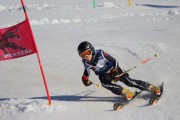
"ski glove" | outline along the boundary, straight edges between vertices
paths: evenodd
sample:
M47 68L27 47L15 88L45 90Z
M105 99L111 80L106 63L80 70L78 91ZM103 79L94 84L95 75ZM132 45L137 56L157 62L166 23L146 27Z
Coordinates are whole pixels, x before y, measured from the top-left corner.
M87 76L83 75L82 77L82 81L85 86L90 86L92 83L88 78Z

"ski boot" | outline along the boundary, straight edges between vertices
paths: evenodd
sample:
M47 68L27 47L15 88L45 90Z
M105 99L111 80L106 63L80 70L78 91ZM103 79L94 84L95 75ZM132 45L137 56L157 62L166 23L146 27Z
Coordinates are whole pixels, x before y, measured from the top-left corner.
M160 99L162 96L163 92L163 88L164 82L162 82L162 84L158 87L154 87L156 86L150 85L149 89L150 88L152 92L155 96L152 97L149 101L149 102L151 105L155 105Z
M161 94L161 90L160 87L156 87L155 85L149 85L148 89L147 87L147 91L148 91L156 96L159 96Z
M132 99L135 94L136 93L132 92L128 89L123 88L122 92L122 96L123 96L129 101Z
M120 110L121 109L128 104L133 101L134 101L135 97L136 99L138 95L139 96L141 92L142 91L138 92L137 91L135 92L131 92L130 90L126 89L123 88L122 93L121 95L125 97L127 100L125 103L119 103L119 102L114 104L113 108L115 109L113 110Z

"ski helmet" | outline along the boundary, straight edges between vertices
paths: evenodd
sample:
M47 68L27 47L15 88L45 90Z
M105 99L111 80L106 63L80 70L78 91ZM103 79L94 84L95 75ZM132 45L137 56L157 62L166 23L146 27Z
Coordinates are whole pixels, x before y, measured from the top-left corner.
M86 41L84 41L80 43L78 47L78 51L79 55L85 51L89 49L92 53L92 56L96 55L95 54L95 50L92 44Z

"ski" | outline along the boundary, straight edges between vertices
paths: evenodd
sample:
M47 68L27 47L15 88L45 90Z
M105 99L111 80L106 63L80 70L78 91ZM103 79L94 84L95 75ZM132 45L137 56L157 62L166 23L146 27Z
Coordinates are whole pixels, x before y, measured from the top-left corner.
M155 105L160 99L162 97L163 91L164 82L163 81L160 87L161 91L161 94L159 95L153 96L149 101L149 102L151 105Z
M121 109L125 106L132 102L140 95L142 91L138 92L136 90L135 95L131 100L127 100L127 102L123 103L119 103L119 102L114 104L113 108L115 109L113 110L117 110L116 111Z

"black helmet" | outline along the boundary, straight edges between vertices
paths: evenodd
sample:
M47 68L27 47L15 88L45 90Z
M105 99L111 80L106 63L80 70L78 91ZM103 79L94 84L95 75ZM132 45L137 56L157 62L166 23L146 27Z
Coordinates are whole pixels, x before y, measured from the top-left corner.
M95 54L95 50L91 43L90 43L86 41L83 42L81 42L78 47L78 51L79 55L83 52L89 49L90 51L91 49L92 55L93 57Z

